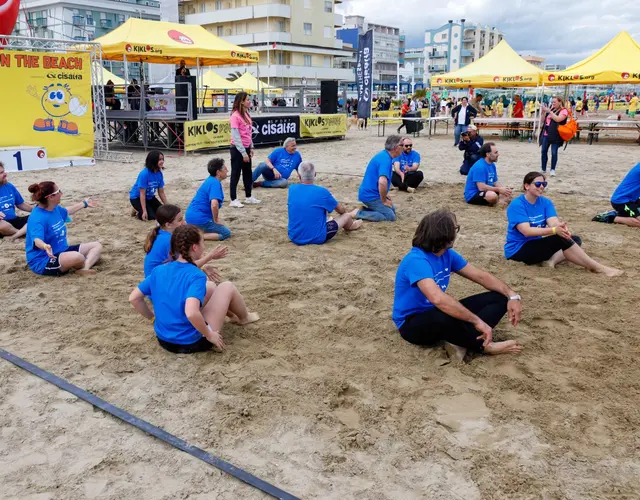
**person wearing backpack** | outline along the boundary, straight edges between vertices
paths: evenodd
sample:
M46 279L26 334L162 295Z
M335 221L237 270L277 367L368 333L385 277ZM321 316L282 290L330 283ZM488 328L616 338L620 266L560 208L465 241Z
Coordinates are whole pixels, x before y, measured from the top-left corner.
M541 165L542 173L546 176L548 160L548 153L550 147L551 149L551 169L550 174L552 177L556 175L556 170L558 158L558 150L565 140L561 136L559 132L559 127L566 125L570 114L568 110L564 107L562 98L555 95L552 99L550 107L545 104L542 107L542 113L547 115L544 119L544 127L540 136L541 154Z

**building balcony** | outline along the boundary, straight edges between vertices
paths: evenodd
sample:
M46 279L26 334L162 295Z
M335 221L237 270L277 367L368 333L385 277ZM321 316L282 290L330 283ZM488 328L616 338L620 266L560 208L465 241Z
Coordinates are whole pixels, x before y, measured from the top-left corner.
M464 57L469 57L473 56L473 51L467 49L463 49L462 51L461 49L461 56Z
M87 41L87 37L83 36L75 36L72 38L76 41Z
M339 28L341 28L343 25L343 17L341 14L335 13L334 14L334 27Z
M298 79L304 77L307 81L314 80L324 80L322 79L335 80L354 81L355 77L353 69L319 67L311 66L301 66L278 64L272 64L268 66L262 63L259 68L260 75L260 79L264 81L268 78L294 78ZM223 75L233 71L239 71L237 66L215 68L217 73ZM253 65L254 70L256 65Z
M38 27L47 27L48 23L47 22L47 18L43 17L38 17L40 18L35 18L35 26Z
M336 49L343 49L343 41L339 39L334 39L333 42L333 48Z
M91 17L87 17L85 21L85 25L88 27L95 27L95 22L93 18Z
M185 24L191 24L204 25L225 23L239 21L246 21L252 19L257 19L270 17L279 18L291 18L291 8L289 5L275 4L260 5L237 8L216 10L212 10L202 13L188 13L185 16Z
M85 18L82 16L78 16L74 15L72 18L72 24L75 26L84 26L85 22Z
M112 20L110 19L101 19L100 22L100 26L101 28L110 29L112 26Z
M433 53L429 56L431 60L432 59L448 58L448 53L446 52L441 52L437 51Z
M263 32L259 33L227 36L221 37L225 40L236 45L245 45L261 43L267 44L268 43L291 43L291 34L284 32Z

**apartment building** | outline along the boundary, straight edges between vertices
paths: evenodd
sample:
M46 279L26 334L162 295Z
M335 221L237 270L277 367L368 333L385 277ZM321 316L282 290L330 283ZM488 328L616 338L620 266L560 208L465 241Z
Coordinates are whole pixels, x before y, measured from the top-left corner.
M542 57L531 55L524 55L526 56L521 56L524 60L537 67L541 69L544 69L546 59Z
M544 69L546 71L562 71L567 69L567 65L561 64L545 64Z
M425 52L424 48L409 48L405 50L405 66L411 64L413 65L414 75L414 80L416 88L422 88L424 83L425 63Z
M260 78L272 85L285 86L312 84L324 79L353 80L353 71L335 66L335 58L351 54L343 49L342 42L336 38L336 28L342 26L342 15L335 12L335 6L340 0L180 0L179 5L181 22L200 25L212 33L232 43L258 51L260 56L259 65ZM231 72L249 70L255 73L256 67L238 65L215 68L224 78Z
M429 81L432 75L454 71L479 59L491 50L504 38L504 34L495 27L484 26L466 22L465 18L458 21L449 20L447 24L435 29L425 30L425 81Z

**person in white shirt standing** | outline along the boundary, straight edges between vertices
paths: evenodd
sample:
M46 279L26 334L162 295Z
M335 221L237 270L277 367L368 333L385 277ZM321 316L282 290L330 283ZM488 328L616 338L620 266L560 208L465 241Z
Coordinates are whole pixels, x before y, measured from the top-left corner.
M467 131L472 119L477 116L477 110L468 104L468 98L463 96L460 103L452 109L452 116L454 120L455 127L454 132L454 146L457 146L460 140L461 133Z

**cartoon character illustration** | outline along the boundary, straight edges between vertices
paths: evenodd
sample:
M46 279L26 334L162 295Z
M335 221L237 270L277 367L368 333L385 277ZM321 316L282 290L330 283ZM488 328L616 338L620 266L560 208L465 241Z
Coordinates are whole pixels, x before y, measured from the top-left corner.
M33 126L34 131L56 131L55 122L55 118L59 119L57 131L63 133L70 135L77 135L79 132L76 122L61 119L67 115L82 116L88 111L88 106L84 99L73 96L69 85L57 83L48 85L43 88L44 92L40 98L42 107L48 117L36 119ZM35 86L29 86L26 92L34 97L38 98Z

